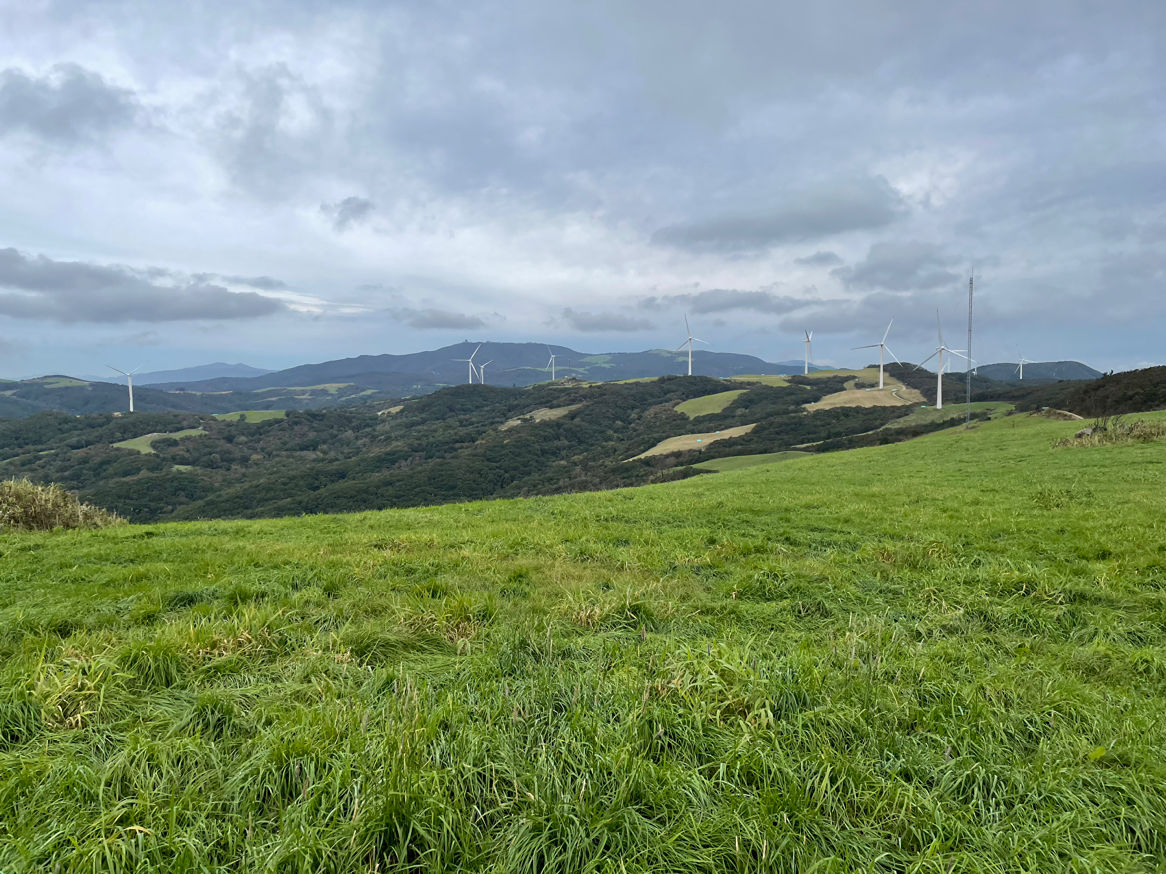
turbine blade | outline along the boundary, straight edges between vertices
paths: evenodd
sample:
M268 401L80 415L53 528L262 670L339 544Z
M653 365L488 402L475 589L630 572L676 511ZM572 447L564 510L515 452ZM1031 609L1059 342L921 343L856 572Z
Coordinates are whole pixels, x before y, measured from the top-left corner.
M707 341L705 341L699 338L692 337L691 340L697 342L703 343L707 345L712 345Z
M123 375L127 375L126 372L120 370L120 369L107 365L108 368L113 370Z
M934 358L939 354L939 350L935 350L937 351L933 353L917 365L915 369L917 370L921 368L925 364L933 358Z
M942 334L942 330L940 321L940 317L938 307L937 310L937 329L939 340L939 344L942 348L944 344Z
M884 334L884 338L883 339L882 344L885 344L886 339L889 334L890 329L893 324L893 317L888 325L888 326Z
M872 344L858 347L852 347L852 351L861 349L870 348L877 348L880 344Z
M883 344L885 351L890 354L898 364L902 365L902 363L892 351L887 347Z
M674 351L681 351L689 342L690 341L686 340L675 349Z
M684 317L686 328L686 333L691 337L691 333L686 313Z

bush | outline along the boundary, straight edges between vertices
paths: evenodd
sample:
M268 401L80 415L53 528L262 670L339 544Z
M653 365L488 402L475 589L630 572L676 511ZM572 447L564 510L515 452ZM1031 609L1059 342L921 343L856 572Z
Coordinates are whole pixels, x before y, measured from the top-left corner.
M41 485L24 479L0 482L0 529L37 530L51 530L57 528L102 528L125 523L120 517L97 507L83 503L74 495L55 484Z

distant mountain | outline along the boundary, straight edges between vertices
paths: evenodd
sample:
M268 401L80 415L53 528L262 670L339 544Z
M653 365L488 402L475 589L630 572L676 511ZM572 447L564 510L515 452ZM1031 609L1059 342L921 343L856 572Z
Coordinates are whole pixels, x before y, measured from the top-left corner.
M463 361L473 355L476 364L486 364L487 384L524 386L550 380L549 355L555 354L555 378L573 377L591 381L616 381L687 373L687 352L660 350L626 353L587 353L566 347L532 343L465 342L435 350L401 355L367 355L295 367L248 378L230 377L158 384L160 388L205 392L242 391L352 383L380 389L369 381L372 374L395 374L395 382L407 393L424 393L446 385L460 384L468 381L468 365ZM802 372L803 362L770 363L751 355L701 350L693 352L693 375L727 377L754 374L776 375Z
M1031 362L1026 361L1024 367L1024 382L1031 380L1086 380L1099 378L1103 373L1077 361ZM978 375L1004 382L1020 382L1019 364L1015 362L984 365L978 366Z
M233 364L218 362L216 363L177 369L134 374L135 385L149 385L190 381L201 381L219 378L248 378L261 376L274 371L252 367L243 363ZM89 376L80 378L90 382L116 382L124 379L111 371L108 375Z

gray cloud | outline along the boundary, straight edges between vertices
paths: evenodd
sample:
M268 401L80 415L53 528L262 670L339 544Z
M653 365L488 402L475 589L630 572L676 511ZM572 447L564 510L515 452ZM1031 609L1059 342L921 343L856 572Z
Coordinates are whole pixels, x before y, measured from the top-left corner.
M236 284L246 285L250 287L266 291L280 291L289 289L289 285L283 281L266 276L249 277L237 276L222 276L223 280Z
M838 266L844 263L842 258L832 251L819 251L811 255L795 259L795 263L804 266Z
M840 279L847 287L857 289L913 290L934 289L957 282L959 277L946 268L959 262L943 251L940 245L915 241L885 242L872 245L866 258L851 267L843 267L832 270L830 274Z
M818 239L850 231L880 229L892 223L905 215L905 204L900 194L881 177L838 181L787 195L776 208L765 211L729 213L708 219L677 224L658 230L653 237L653 242L683 248L719 251L740 251L761 249L789 242Z
M393 309L389 311L396 319L414 328L426 330L433 329L469 329L486 327L486 321L479 316L429 308L425 309L417 309L405 307Z
M780 315L792 312L818 302L816 299L808 299L779 295L763 290L748 291L732 289L710 289L703 292L644 298L639 301L639 306L650 309L658 309L669 306L681 306L691 312L703 314L741 310Z
M375 208L375 204L370 200L354 196L350 196L341 201L331 204L321 204L320 211L332 219L334 230L341 233L349 229L352 225L360 223L366 219Z
M611 312L579 312L567 307L562 313L562 318L574 329L581 332L632 332L650 330L654 328L653 323L647 319Z
M37 78L13 67L0 72L0 135L24 132L53 143L70 145L93 140L113 130L132 125L139 108L133 92L110 84L100 75L73 64L57 64L47 76Z
M0 294L0 314L19 319L73 323L169 322L208 319L216 320L250 318L283 311L285 307L280 301L252 292L232 292L220 286L197 282L181 286L159 285L126 268L53 260L43 256L28 256L13 248L0 249L0 287L15 290Z

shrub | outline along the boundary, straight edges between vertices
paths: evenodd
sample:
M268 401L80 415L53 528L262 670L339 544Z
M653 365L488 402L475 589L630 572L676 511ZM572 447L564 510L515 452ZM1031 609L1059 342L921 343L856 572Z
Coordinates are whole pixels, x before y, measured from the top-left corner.
M10 529L25 530L51 530L57 528L102 528L125 523L121 518L100 508L83 503L73 494L55 484L43 485L25 479L0 482L0 530Z

